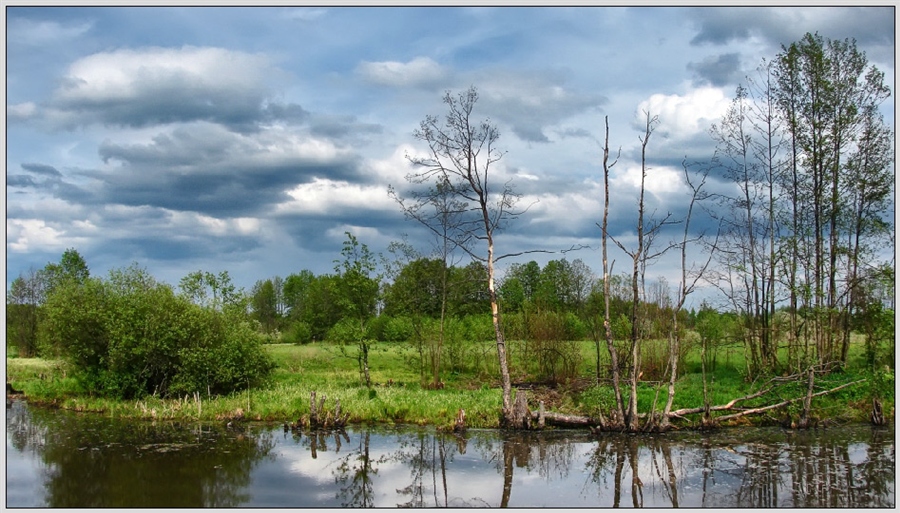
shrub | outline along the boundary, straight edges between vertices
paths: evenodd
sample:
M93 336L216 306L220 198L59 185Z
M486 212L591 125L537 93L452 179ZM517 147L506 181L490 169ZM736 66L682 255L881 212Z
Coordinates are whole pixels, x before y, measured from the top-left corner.
M228 393L264 379L275 366L262 347L262 340L255 329L237 313L224 313L209 307L201 307L174 293L170 286L158 283L142 269L133 266L127 269L111 271L109 280L89 279L82 283L70 282L57 287L46 301L47 320L42 327L41 337L45 345L72 363L79 379L85 388L100 395L119 398L138 398L149 394L165 396L195 392Z
M412 322L408 317L387 317L383 328L381 340L391 342L402 342L412 340L414 333L414 327Z
M312 331L310 327L306 322L300 321L295 321L290 324L288 328L282 336L282 340L285 342L295 344L306 344L312 341Z

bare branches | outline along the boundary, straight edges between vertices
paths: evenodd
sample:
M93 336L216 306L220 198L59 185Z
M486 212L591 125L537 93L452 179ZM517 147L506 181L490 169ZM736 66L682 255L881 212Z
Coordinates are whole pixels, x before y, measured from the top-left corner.
M496 126L487 119L476 123L472 117L478 94L473 86L466 91L454 97L448 90L443 99L448 111L442 123L434 116L427 116L413 135L419 140L427 144L429 149L427 156L407 156L408 161L420 171L407 175L407 181L416 185L435 184L424 192L414 193L412 204L408 204L391 188L389 194L400 203L406 216L423 224L440 240L464 251L474 260L486 264L488 288L497 347L501 378L504 424L514 423L514 413L511 402L511 389L504 336L501 328L497 292L495 288L495 262L501 259L525 254L550 251L534 250L495 256L494 235L509 222L528 210L531 205L520 211L514 210L522 196L515 192L510 181L497 188L492 181L492 167L506 155L495 147L500 134ZM423 213L423 208L430 204L437 214Z

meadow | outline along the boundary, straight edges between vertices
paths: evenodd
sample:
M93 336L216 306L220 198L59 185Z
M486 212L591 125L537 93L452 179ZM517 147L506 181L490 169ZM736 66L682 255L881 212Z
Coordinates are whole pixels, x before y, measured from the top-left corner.
M325 342L304 344L268 344L264 347L278 365L265 385L222 396L208 396L203 392L178 398L147 397L136 400L118 400L96 397L80 386L65 362L36 358L7 358L7 380L32 403L116 417L189 421L259 421L273 423L292 423L310 414L310 392L326 397L325 409L332 410L337 399L352 424L381 423L431 425L446 429L452 426L458 410L464 408L468 427L491 428L499 427L501 403L495 347L489 342L468 342L442 372L442 386L433 388L416 368L416 352L408 343L372 342L369 357L372 387L364 386L353 347ZM530 354L524 341L509 341L512 380L521 393L526 393L532 409L542 400L547 409L559 413L588 416L607 411L615 404L612 390L603 375L597 384L595 344L591 341L566 342L568 348L581 356L569 375L558 379L535 381L534 363L525 360ZM812 415L827 424L866 422L871 408L871 398L877 387L889 418L894 418L894 373L886 371L875 374L862 370L861 341L853 343L849 367L817 378L816 391L859 380L867 381L812 400ZM756 392L772 381L747 381L741 345L719 347L716 365L707 371L707 389L712 406ZM676 386L674 409L703 406L703 382L698 350L692 348L685 353ZM666 381L648 380L638 383L638 411L661 410L666 397ZM806 382L786 380L771 393L748 402L745 407L769 404L804 395ZM738 419L732 423L765 425L781 423L787 414L795 417L801 405L799 401L783 408ZM664 341L645 341L645 358L652 362L654 347L664 347ZM677 421L675 426L687 428L698 425L699 416Z

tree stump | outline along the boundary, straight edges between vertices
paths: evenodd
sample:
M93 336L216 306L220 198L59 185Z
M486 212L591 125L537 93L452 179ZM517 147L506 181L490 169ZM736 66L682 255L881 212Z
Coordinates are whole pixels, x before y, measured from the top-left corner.
M531 422L531 414L528 409L527 404L527 393L521 390L517 390L516 396L512 414L512 424L510 427L514 429L529 429Z
M310 411L309 420L310 428L314 429L319 425L318 411L316 399L316 392L312 390L310 400Z
M466 431L465 418L465 412L463 409L459 409L457 413L453 430L456 433L460 433Z
M873 407L872 412L870 416L871 423L876 426L882 426L886 425L886 419L883 412L883 407L881 402L877 398L873 398Z

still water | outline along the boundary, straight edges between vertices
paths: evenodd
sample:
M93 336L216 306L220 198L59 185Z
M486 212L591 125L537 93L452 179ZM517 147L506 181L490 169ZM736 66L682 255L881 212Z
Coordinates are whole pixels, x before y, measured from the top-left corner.
M353 428L344 433L291 433L278 426L249 425L233 430L219 424L191 424L115 421L100 416L28 407L23 401L7 405L6 470L6 507L501 507L895 507L895 465L894 430L855 426L807 432L790 432L779 429L735 428L708 434L685 432L654 436L605 435L597 438L577 431L509 434L491 430L470 430L463 438L426 428Z

